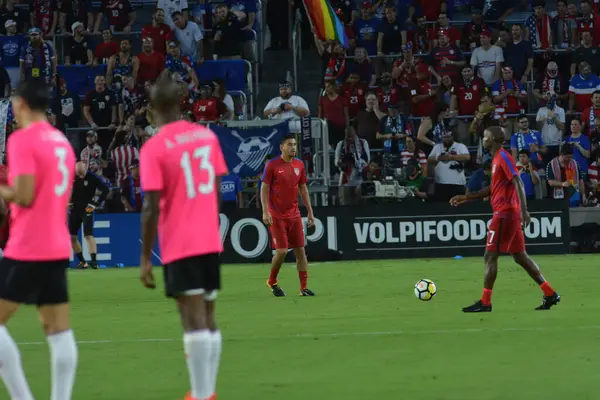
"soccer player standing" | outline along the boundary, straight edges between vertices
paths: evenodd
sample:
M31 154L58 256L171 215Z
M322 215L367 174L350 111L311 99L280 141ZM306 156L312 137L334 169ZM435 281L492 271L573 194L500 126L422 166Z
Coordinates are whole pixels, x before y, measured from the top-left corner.
M463 308L462 312L492 312L491 300L493 287L497 276L498 266L498 257L500 253L508 253L512 255L515 262L521 266L540 287L544 295L542 304L535 310L547 310L558 303L561 298L544 278L538 266L529 256L526 251L523 230L530 224L530 216L528 212L524 187L517 171L515 162L510 153L502 148L505 139L503 130L499 127L491 127L484 130L483 147L489 150L493 156L492 167L492 180L491 185L477 192L456 196L451 199L450 203L455 206L471 200L490 197L493 213L492 220L488 230L484 260L485 264L484 287L481 299L470 306Z
M68 223L72 246L74 252L79 260L78 269L85 269L89 266L93 269L98 269L97 256L97 245L93 233L93 224L94 220L93 213L97 206L105 200L110 190L102 178L92 172L87 170L86 164L79 161L76 165L76 174L71 201L71 208ZM87 241L91 259L89 265L84 259L81 246L77 236L83 222L84 239ZM96 195L97 191L101 192L96 200Z
M285 293L278 284L278 274L284 262L288 249L292 247L296 260L300 283L300 296L315 296L314 292L307 288L308 274L308 263L305 251L305 238L303 228L303 224L298 206L298 192L308 211L308 227L312 227L314 223L314 217L307 186L306 172L302 161L295 158L297 145L294 135L288 135L282 138L280 145L281 156L271 159L266 165L262 179L261 198L263 213L263 222L270 228L272 248L276 251L272 259L271 275L267 281L267 285L276 297L283 297Z
M166 296L175 298L184 330L183 340L192 391L186 396L186 400L216 400L216 382L222 342L221 334L216 325L214 309L217 291L220 287L220 254L223 250L219 227L219 199L220 177L227 174L227 167L216 135L205 127L180 120L180 86L167 74L163 74L151 91L150 98L159 131L142 146L140 157L142 189L145 193L142 214L142 229L141 282L148 288L155 288L152 271L151 256L155 238L158 230L166 292Z
M72 394L78 355L76 343L70 326L67 283L67 271L71 249L69 233L66 225L68 205L71 193L74 174L75 156L70 144L63 133L53 128L46 119L46 112L49 106L49 90L43 82L33 79L21 83L12 101L14 115L21 128L12 133L8 140L8 185L0 185L0 195L11 207L11 230L0 266L0 373L12 399L27 400L33 399L22 368L19 350L6 328L6 324L22 304L36 305L50 347L52 376L52 400L70 400Z

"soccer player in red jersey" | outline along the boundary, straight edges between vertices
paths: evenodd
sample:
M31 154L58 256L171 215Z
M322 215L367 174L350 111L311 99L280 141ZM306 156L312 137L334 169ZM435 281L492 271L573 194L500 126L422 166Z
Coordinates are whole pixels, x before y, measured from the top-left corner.
M544 295L542 304L535 310L547 310L558 303L561 298L544 278L538 266L529 256L526 251L523 230L530 222L530 216L527 210L526 196L522 182L517 171L516 164L510 153L502 148L505 139L503 129L499 127L491 127L484 130L483 146L490 151L493 156L492 167L492 180L491 185L478 192L470 193L453 197L450 202L453 206L457 206L468 201L490 197L493 212L493 216L488 230L484 260L485 264L484 287L481 299L470 306L461 309L465 313L478 312L492 312L491 300L493 287L498 271L498 257L500 253L508 253L512 255L515 262L521 266L540 287Z
M163 73L151 91L150 98L159 131L142 146L140 155L141 183L144 194L142 214L142 246L140 278L144 286L151 289L155 288L151 260L155 238L158 231L166 293L167 297L175 299L184 330L183 341L190 381L191 389L184 400L216 400L216 384L222 341L215 317L215 303L220 284L220 254L223 250L219 227L219 191L221 175L227 175L227 167L216 135L206 127L180 120L179 98L181 94L180 87L169 73Z
M275 251L272 261L270 276L266 283L276 297L283 297L285 293L278 284L278 274L287 254L289 248L292 248L296 259L300 283L300 296L315 296L314 292L307 288L308 274L308 263L304 248L305 242L302 219L298 206L298 192L308 211L308 227L312 227L314 223L314 217L307 186L306 173L303 162L295 157L297 145L294 135L288 135L282 138L280 145L281 156L271 159L266 165L262 179L261 198L263 213L263 221L270 229L272 246Z

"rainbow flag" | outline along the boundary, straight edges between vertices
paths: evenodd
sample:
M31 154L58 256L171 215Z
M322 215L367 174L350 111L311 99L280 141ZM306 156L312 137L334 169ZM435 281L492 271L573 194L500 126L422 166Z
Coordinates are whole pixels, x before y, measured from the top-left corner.
M308 15L311 23L318 38L322 40L334 40L340 42L345 48L349 48L349 41L344 29L343 25L331 6L328 0L303 0Z

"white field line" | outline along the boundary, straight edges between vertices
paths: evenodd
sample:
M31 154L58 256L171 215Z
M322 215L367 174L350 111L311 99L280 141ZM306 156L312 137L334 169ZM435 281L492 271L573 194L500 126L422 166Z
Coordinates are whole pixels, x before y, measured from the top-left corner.
M579 326L564 328L536 327L494 328L478 328L456 329L429 330L415 331L405 331L401 330L395 331L352 332L322 333L311 333L281 336L258 336L228 337L224 335L224 341L268 340L298 338L298 339L313 338L332 338L349 337L372 336L391 336L414 335L436 335L449 334L472 333L533 332L574 331L589 331L600 330L600 325L592 325L590 326ZM151 338L141 339L121 340L84 340L76 342L81 345L133 343L181 342L182 338ZM47 342L21 342L17 345L26 346L35 346L42 345L47 346Z

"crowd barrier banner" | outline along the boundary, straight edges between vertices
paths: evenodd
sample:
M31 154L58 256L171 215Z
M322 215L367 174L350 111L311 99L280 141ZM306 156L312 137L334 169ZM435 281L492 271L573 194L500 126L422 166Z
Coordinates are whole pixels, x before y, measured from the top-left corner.
M492 215L489 203L475 202L464 208L453 208L445 204L429 204L416 203L382 204L360 207L327 207L315 208L315 226L307 231L305 217L306 246L309 258L322 260L339 258L351 260L374 259L448 257L461 256L482 256L484 251L487 227ZM268 228L262 222L260 209L241 209L233 213L220 215L220 229L224 246L223 263L267 262L271 256ZM118 263L130 266L138 266L141 246L140 217L137 213L125 214L98 214L95 219L94 230L98 245L98 261L110 267ZM569 210L566 203L547 200L541 200L528 203L532 221L525 231L527 251L532 254L563 254L569 252ZM159 249L155 246L153 263L161 265ZM84 255L88 251L84 243Z

